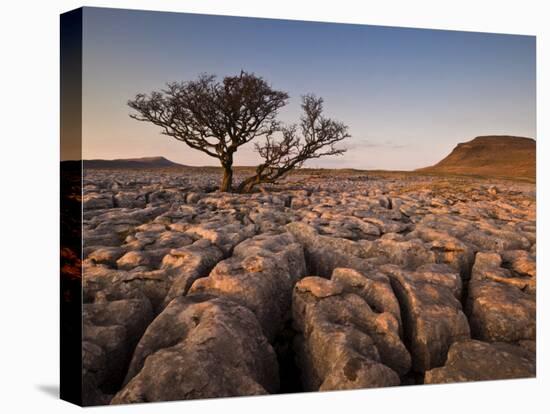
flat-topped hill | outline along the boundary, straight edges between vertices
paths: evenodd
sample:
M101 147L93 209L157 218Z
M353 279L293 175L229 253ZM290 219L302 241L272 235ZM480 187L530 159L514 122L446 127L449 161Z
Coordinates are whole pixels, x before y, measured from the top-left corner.
M86 160L83 161L83 167L87 169L130 169L143 168L147 169L156 168L183 167L182 164L175 163L163 157L160 156L156 157L150 157L136 158L122 159L106 160L102 159Z
M511 177L524 177L535 178L536 172L536 141L530 138L499 135L501 136L480 136L468 142L458 144L448 156L433 166L415 170L420 172L458 174Z

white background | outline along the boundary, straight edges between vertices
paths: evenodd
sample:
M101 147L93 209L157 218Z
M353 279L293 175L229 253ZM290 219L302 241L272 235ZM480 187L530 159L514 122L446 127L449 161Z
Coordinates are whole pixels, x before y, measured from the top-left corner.
M0 52L1 157L0 216L0 411L4 413L27 412L75 413L79 408L57 399L59 367L58 338L58 263L59 227L58 211L59 113L59 14L82 5L312 20L431 28L528 34L537 35L537 94L538 122L537 131L538 181L538 372L537 379L478 383L457 385L404 387L387 389L152 404L90 409L121 413L208 412L271 413L310 411L321 412L389 412L456 413L473 412L526 413L548 412L550 386L548 360L548 257L544 253L548 248L548 168L550 44L549 11L545 10L545 1L491 1L487 0L431 1L418 0L388 1L317 1L281 0L265 1L163 0L89 1L83 4L77 1L35 1L9 0L2 3L0 27L2 45Z

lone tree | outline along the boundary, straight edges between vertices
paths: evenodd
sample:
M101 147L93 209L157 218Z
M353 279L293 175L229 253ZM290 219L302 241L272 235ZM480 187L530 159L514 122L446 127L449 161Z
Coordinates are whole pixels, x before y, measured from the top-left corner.
M196 81L168 83L165 90L153 92L149 95L139 94L127 104L137 112L130 115L134 119L153 123L163 129L162 133L184 142L189 146L219 160L224 172L220 191L232 191L232 175L233 157L239 147L256 138L263 136L268 138L281 127L276 119L278 109L285 105L289 94L271 88L265 80L242 70L239 75L225 77L222 82L217 82L215 76L203 74Z
M248 178L241 182L238 188L239 192L250 192L254 186L264 183L273 183L294 169L301 167L306 160L318 158L330 155L341 155L347 150L339 148L334 145L351 136L347 132L347 125L322 116L323 106L323 99L310 94L302 97L302 105L303 113L299 125L293 125L281 128L282 136L278 139L272 136L268 136L262 145L256 143L255 148L264 161L264 162L257 166L255 175Z
M335 144L350 136L346 125L323 116L323 99L308 94L302 98L303 113L299 125L284 126L276 119L278 110L286 104L289 97L287 93L272 89L263 78L242 71L239 75L226 77L219 83L213 75L202 75L195 81L168 83L166 89L148 94L139 94L127 104L136 111L129 116L140 121L147 121L162 128L162 133L184 142L189 146L219 160L224 172L220 190L226 192L232 190L233 172L233 156L239 147L257 138L264 138L264 143L254 145L263 161L256 169L256 173L239 184L237 192L249 192L258 184L274 182L292 170L301 167L306 160L329 155L340 155L346 150L336 148Z

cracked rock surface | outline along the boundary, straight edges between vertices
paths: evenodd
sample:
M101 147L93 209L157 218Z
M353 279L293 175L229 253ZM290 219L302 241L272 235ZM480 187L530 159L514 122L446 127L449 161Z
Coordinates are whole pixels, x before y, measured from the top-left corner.
M251 194L221 193L215 190L220 177L212 170L86 170L83 183L83 371L85 404L92 405L202 398L531 377L535 375L536 321L536 212L535 185L524 182L425 176L414 174L371 174L349 171L322 172L303 170L287 177L281 184L266 186Z

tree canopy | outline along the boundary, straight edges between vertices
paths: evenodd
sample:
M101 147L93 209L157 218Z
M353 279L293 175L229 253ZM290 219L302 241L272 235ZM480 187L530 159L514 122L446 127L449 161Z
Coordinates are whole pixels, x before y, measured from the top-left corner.
M348 137L346 125L322 116L323 100L312 95L305 95L302 99L303 115L298 125L283 126L277 119L278 110L287 103L289 96L286 92L275 90L262 78L242 70L239 75L224 77L220 83L214 75L203 74L193 81L168 83L164 89L146 94L140 93L127 103L135 111L129 115L134 119L151 123L160 127L163 134L183 142L192 148L219 160L224 172L220 191L231 191L233 187L233 158L239 147L253 140L263 139L262 143L256 142L255 148L264 161L257 167L255 175L244 180L238 187L237 191L251 191L253 187L261 183L273 182L295 168L301 167L306 160L323 156L341 154L346 150L337 148L333 145Z

